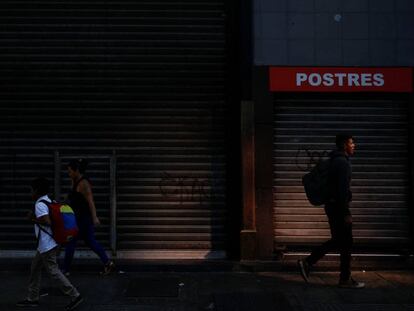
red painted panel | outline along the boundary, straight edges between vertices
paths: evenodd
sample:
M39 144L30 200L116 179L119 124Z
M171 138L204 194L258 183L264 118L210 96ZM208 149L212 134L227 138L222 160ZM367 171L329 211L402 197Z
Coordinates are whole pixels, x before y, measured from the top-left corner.
M270 90L277 92L413 92L413 75L412 68L363 68L341 67L270 67L269 74Z

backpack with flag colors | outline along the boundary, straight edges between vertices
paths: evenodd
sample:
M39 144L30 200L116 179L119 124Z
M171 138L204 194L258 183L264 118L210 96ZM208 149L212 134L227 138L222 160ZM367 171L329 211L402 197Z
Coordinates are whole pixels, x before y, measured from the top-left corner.
M67 204L56 202L48 202L43 200L39 201L47 205L49 210L49 216L51 221L52 237L56 242L58 244L64 245L74 238L78 233L78 229L74 212L72 208ZM50 235L49 233L40 226L39 226L42 231Z

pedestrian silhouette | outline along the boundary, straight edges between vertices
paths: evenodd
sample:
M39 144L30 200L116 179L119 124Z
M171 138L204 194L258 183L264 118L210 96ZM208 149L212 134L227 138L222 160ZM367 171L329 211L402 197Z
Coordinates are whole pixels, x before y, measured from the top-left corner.
M69 176L72 183L72 190L68 196L70 206L72 207L75 213L79 229L79 233L76 238L75 238L66 245L64 261L62 271L69 276L71 265L75 251L77 242L79 239L83 239L85 243L100 259L103 264L103 268L101 274L105 275L110 273L115 270L115 265L113 261L109 259L105 251L99 242L95 239L95 226L100 225L100 221L97 215L91 184L84 174L88 163L85 159L79 159L75 160L71 160L67 167Z
M17 303L16 307L35 307L39 306L39 297L41 278L42 266L54 282L64 294L71 297L70 303L66 306L65 310L73 310L84 300L77 290L60 270L57 263L57 255L59 251L59 246L53 238L53 233L51 227L52 223L49 214L49 209L47 204L52 202L48 195L50 183L46 178L37 178L31 182L32 194L32 198L35 202L34 211L29 212L28 217L34 224L35 234L38 242L35 256L32 261L27 298Z
M301 274L305 281L308 282L311 268L328 252L337 249L340 251L340 272L339 287L348 288L361 288L366 287L364 283L356 281L351 277L351 254L353 242L352 227L352 217L349 206L352 199L352 193L350 188L352 171L350 160L349 158L354 154L355 144L352 135L340 134L336 136L336 147L338 148L330 153L330 165L328 175L328 189L327 200L325 204L325 212L328 218L331 234L331 239L314 249L310 255L304 259L298 260L298 266Z

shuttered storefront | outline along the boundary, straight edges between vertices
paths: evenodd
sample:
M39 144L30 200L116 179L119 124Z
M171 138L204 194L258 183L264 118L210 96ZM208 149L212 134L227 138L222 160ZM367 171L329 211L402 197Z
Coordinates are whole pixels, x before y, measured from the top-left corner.
M88 157L90 164L89 175L94 187L98 210L102 223L97 236L106 247L109 243L109 219L110 157L116 153L117 210L117 250L198 250L206 252L224 250L226 209L226 115L228 110L226 98L226 57L228 46L226 39L226 20L224 0L150 1L31 1L1 1L0 6L0 91L0 249L22 250L34 247L33 227L23 220L26 210L31 207L29 181L40 174L53 179L55 175L55 151L59 152L61 188L62 195L70 188L65 165L70 157Z
M274 115L274 235L276 247L289 250L308 250L310 246L327 240L330 236L328 223L322 207L311 206L306 199L301 182L301 177L320 159L326 156L335 146L335 133L345 132L354 135L356 143L356 153L352 159L353 175L352 187L353 191L353 200L352 207L355 248L363 250L398 252L405 248L409 242L408 195L408 113L408 100L404 98L371 95L359 96L329 95L325 96L310 94L304 96L275 96Z

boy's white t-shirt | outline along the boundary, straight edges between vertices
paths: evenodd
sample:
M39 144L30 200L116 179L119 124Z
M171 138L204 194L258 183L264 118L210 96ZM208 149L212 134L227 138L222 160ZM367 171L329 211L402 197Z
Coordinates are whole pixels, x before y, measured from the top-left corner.
M50 226L46 226L34 224L35 234L39 241L37 250L41 253L44 253L54 248L58 245L55 241L50 235L52 235L52 231ZM35 206L35 212L36 218L38 218L49 214L49 210L47 205L41 201L43 200L51 203L51 199L46 195L41 197L36 201ZM39 225L40 226L50 234L48 234L39 229ZM40 237L38 236L40 231Z

